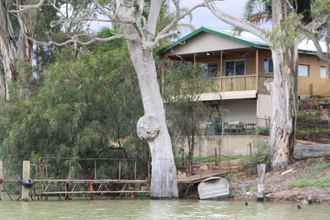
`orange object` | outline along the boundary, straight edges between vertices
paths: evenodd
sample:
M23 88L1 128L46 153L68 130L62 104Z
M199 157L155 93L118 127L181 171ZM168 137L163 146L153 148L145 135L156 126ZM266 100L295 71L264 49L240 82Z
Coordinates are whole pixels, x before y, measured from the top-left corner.
M88 191L90 192L94 192L93 186L93 182L91 181L89 181L88 186Z

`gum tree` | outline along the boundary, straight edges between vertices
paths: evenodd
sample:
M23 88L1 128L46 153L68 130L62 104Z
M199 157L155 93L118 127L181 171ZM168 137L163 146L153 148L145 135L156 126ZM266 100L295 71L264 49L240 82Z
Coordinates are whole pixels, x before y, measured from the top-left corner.
M28 36L33 41L40 44L61 46L69 44L74 46L81 45L87 45L97 41L102 42L120 38L124 38L127 43L130 57L137 76L144 109L144 116L140 118L137 124L137 133L139 137L147 141L150 149L152 160L151 189L151 196L157 198L174 198L178 196L176 176L176 169L174 161L171 139L167 127L164 107L157 79L157 74L153 52L161 40L177 34L177 26L179 21L191 14L196 9L204 6L204 2L195 6L188 10L183 10L180 6L180 0L171 0L175 8L172 20L164 27L160 31L158 28L160 12L165 0L152 0L148 1L140 0L91 0L89 6L84 10L74 16L63 16L62 23L79 22L88 22L93 21L114 24L119 27L118 32L107 38L96 37L85 33L71 33L68 38L60 42L56 42L52 39L45 42L35 40ZM44 4L53 5L55 9L54 1L40 0L38 3L34 4L20 6L17 12L22 13L26 11L39 8ZM57 12L62 13L60 7Z

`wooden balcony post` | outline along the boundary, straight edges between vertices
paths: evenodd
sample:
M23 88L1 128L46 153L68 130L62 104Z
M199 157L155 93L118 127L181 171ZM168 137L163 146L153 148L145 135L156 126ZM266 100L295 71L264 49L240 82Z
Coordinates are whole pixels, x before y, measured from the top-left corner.
M260 50L256 49L256 89L258 92L259 82L259 51Z
M197 62L196 58L196 54L193 54L193 65L195 69L196 67Z
M220 51L219 67L219 74L218 72L219 76L223 76L223 51Z

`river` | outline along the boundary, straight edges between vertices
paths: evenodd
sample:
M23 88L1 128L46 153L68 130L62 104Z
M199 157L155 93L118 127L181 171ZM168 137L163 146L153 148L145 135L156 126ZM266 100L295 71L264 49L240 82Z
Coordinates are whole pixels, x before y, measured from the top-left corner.
M0 220L47 220L58 219L87 220L117 220L162 220L169 219L173 220L178 219L187 220L191 219L202 220L293 220L330 220L330 205L314 205L304 206L298 211L296 204L290 203L285 203L281 204L275 203L249 203L248 207L241 202L200 201L165 201L143 200L106 200L104 201L72 201L66 202L62 201L32 202L10 202L0 201Z

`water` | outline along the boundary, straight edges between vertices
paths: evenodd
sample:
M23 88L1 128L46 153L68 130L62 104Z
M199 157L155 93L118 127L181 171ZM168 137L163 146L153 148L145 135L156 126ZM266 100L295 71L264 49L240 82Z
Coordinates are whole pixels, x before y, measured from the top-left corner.
M138 200L123 201L113 200L105 201L83 201L57 202L53 201L43 202L0 202L0 220L50 220L54 219L87 220L106 220L111 219L126 220L130 219L139 220L165 220L169 219L173 220L177 219L188 220L192 219L203 220L294 220L330 220L330 205L315 205L305 206L300 210L296 209L296 204L254 203L250 203L247 207L241 202L198 201L160 201Z

